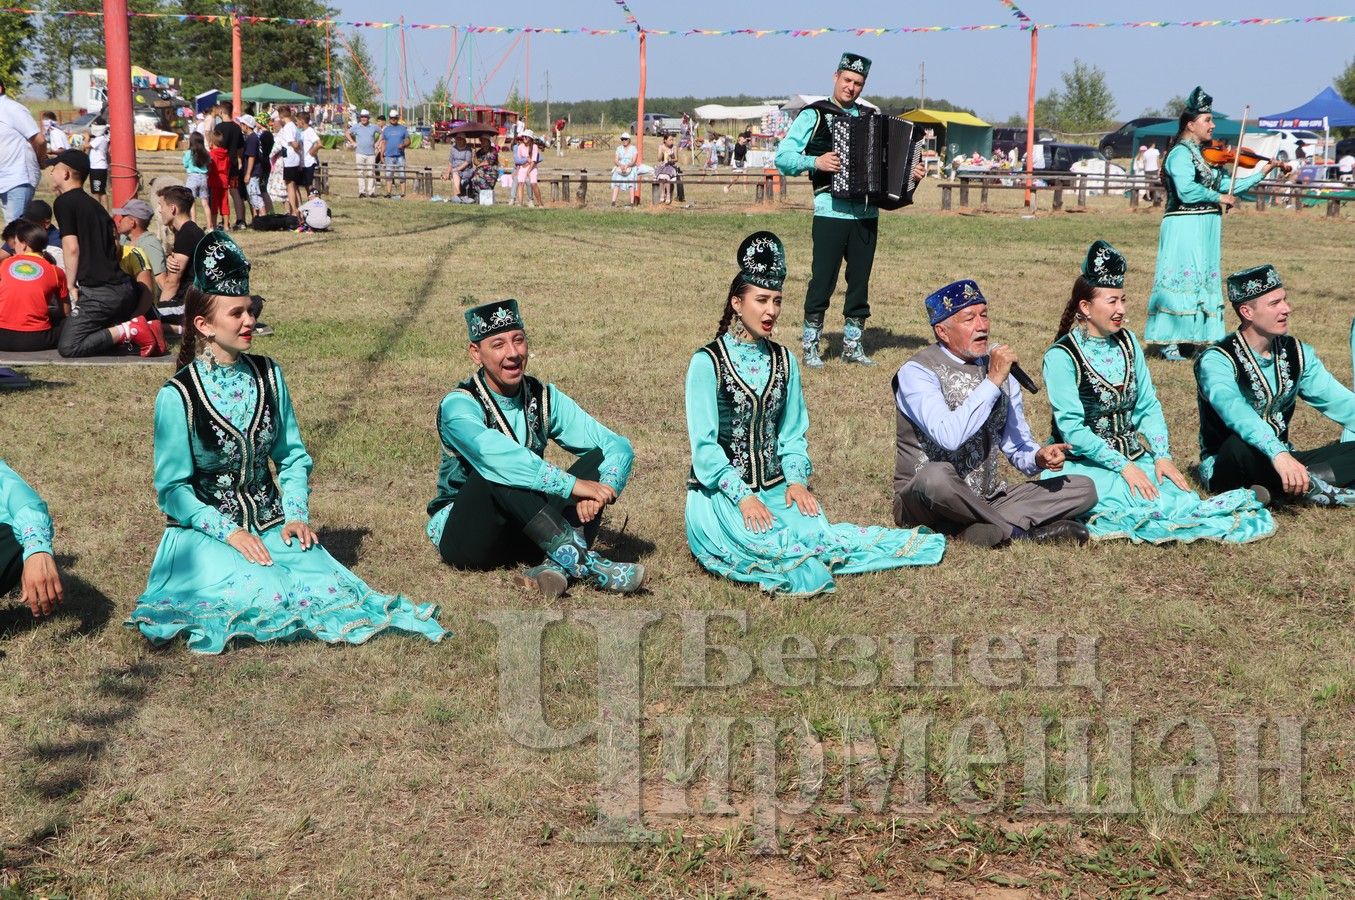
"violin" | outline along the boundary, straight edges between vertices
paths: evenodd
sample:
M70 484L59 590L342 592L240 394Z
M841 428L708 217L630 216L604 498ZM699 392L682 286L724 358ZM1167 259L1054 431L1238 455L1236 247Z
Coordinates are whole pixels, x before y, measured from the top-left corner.
M1215 139L1201 145L1202 156L1211 166L1218 167L1235 164L1241 167L1249 169L1271 161L1271 158L1260 155L1246 147L1236 151L1223 140ZM1291 166L1285 162L1279 166L1284 173L1291 172Z

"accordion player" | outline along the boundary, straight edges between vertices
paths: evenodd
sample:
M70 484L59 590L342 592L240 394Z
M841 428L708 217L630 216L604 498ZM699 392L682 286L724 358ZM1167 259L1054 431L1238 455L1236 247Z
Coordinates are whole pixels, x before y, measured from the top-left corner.
M912 172L921 159L923 145L920 127L904 119L872 113L857 116L833 115L828 125L840 168L832 177L831 195L835 198L868 202L881 209L891 210L912 204L918 181Z

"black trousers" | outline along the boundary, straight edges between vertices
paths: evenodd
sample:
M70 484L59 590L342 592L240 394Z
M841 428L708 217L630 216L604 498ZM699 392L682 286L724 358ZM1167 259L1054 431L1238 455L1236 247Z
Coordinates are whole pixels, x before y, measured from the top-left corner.
M57 348L63 357L81 357L107 354L115 348L117 342L106 332L109 327L128 321L135 311L138 295L135 282L129 281L120 284L79 287L77 307L64 323Z
M42 331L19 331L4 329L0 329L0 351L7 352L30 352L56 349L62 329L58 326Z
M870 317L869 296L869 281L873 265L878 233L878 219L841 219L815 215L812 226L813 248L811 274L805 301L805 319L822 317L827 311L831 297L836 288L842 261L846 261L846 294L843 312L844 317L864 319Z
M487 480L477 472L472 472L457 496L444 528L439 550L444 561L457 568L487 570L541 561L543 551L523 533L523 527L545 508L554 509L573 525L578 526L574 501L523 488L512 487ZM580 457L568 471L577 478L596 481L604 457L601 449L594 449ZM589 534L589 544L596 531L596 518Z
M23 566L23 558L22 547L17 540L11 527L0 523L0 596L4 596L12 590L20 583Z
M1209 486L1212 491L1219 492L1262 484L1277 498L1284 496L1283 485L1269 458L1259 450L1236 435L1231 435L1224 443L1216 457L1213 473ZM1319 448L1292 453L1298 461L1308 467L1326 467L1331 470L1332 484L1336 487L1355 487L1355 442L1335 442Z

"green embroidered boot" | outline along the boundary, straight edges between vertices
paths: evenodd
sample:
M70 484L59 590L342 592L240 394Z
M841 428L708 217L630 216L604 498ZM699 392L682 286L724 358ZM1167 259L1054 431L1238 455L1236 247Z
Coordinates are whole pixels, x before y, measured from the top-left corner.
M1335 479L1329 466L1314 466L1309 469L1310 488L1303 500L1310 505L1322 507L1355 507L1355 490L1337 487L1321 476L1325 475L1329 479Z
M571 578L587 581L602 590L621 593L631 593L641 588L647 579L644 565L613 562L588 549L587 543L582 533L549 508L544 508L523 527L525 535L543 549L549 560L557 565Z
M802 337L803 360L805 367L813 369L821 369L825 366L820 354L819 346L823 324L823 315L809 316L804 319Z
M865 324L865 320L860 318L848 318L844 320L842 362L866 366L873 366L876 362L865 354L862 345Z

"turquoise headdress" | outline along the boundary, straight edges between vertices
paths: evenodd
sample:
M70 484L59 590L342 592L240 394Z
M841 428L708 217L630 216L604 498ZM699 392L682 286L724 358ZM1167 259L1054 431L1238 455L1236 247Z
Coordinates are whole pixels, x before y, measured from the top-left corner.
M1212 97L1203 91L1203 87L1197 86L1191 92L1186 101L1185 112L1195 115L1212 113Z

